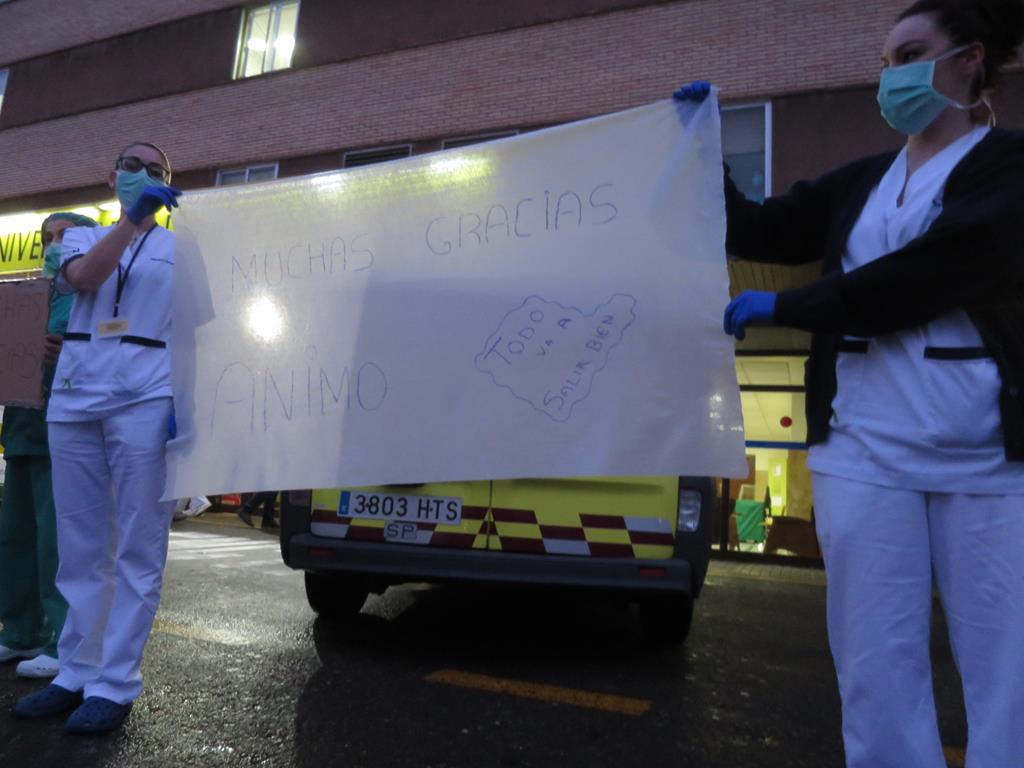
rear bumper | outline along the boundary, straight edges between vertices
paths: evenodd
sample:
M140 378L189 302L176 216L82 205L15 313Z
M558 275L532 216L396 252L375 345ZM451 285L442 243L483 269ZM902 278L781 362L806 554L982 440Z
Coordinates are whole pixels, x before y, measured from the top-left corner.
M291 568L325 573L338 572L367 574L398 582L423 581L460 581L529 584L602 589L626 592L692 594L693 575L690 563L684 559L652 560L519 554L480 550L439 549L399 544L368 543L329 539L306 533L298 533L288 538L285 559Z

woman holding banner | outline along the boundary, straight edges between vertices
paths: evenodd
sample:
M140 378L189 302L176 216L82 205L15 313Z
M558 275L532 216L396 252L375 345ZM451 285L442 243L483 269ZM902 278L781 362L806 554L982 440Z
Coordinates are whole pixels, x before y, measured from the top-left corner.
M1024 764L1024 503L1024 134L996 129L988 97L1000 70L1024 39L1024 3L1020 0L917 0L901 16L886 40L878 99L887 122L908 137L902 152L861 160L759 205L746 200L727 178L728 251L742 259L791 264L825 260L822 279L780 294L746 291L728 305L724 329L742 340L748 325L782 325L814 333L806 380L808 433L818 531L828 577L828 629L840 687L847 766L945 767L934 702L929 652L933 573L944 605L955 657L961 674L970 735L966 763L981 768ZM701 99L708 85L694 82L676 97Z
M4 409L2 435L6 473L0 510L0 663L20 659L15 672L22 677L52 677L58 673L57 644L67 610L67 603L56 588L57 558L56 524L45 411L9 405ZM43 248L43 276L53 278L59 268L62 235L69 227L95 227L98 223L87 217L73 213L55 213L45 219L41 228ZM51 289L44 366L44 396L48 398L62 335L66 330L73 297L60 294Z
M159 600L174 502L161 502L166 471L164 450L173 413L168 345L170 337L173 235L155 222L154 215L162 206L175 207L178 190L168 186L171 175L167 155L150 143L134 143L122 151L108 180L120 200L123 214L116 226L70 230L64 238L57 290L76 295L48 411L60 563L56 584L70 606L58 645L59 671L52 685L19 701L13 713L31 719L74 709L67 722L69 732L93 732L114 729L125 719L142 688L140 664Z

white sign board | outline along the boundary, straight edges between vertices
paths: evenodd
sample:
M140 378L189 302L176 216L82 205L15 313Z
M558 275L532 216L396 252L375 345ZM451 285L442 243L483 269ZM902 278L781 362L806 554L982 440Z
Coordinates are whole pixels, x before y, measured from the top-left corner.
M524 477L611 475L745 475L743 434L732 342L720 326L728 298L718 105L711 97L702 106L666 102L490 143L347 171L187 194L177 215L173 365L179 437L169 446L168 497L221 492Z

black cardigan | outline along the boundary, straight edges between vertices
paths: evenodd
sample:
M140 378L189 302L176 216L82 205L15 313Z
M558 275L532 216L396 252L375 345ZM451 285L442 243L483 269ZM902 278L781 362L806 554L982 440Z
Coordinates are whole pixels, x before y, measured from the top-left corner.
M811 284L778 293L775 311L777 324L809 331L814 335L806 369L808 444L822 443L827 437L836 385L835 365L839 340L845 335L872 337L923 325L958 307L966 311L998 367L1002 382L1000 410L1007 459L1024 462L1024 133L994 129L966 155L949 176L943 198L943 211L927 231L904 247L846 274L841 263L849 235L869 196L896 157L888 154L857 161L811 182L798 182L787 195L771 198L760 204L746 200L726 174L727 250L737 257L755 261L794 265L823 259L823 276Z

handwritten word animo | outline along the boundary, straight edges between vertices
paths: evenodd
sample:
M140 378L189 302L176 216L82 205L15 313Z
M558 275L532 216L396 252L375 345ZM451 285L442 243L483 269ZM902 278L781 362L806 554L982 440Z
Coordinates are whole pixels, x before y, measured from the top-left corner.
M589 314L536 296L528 297L520 306L508 313L475 360L478 369L490 375L494 382L554 420L563 422L569 419L574 406L590 394L595 375L608 363L609 353L621 340L625 331L635 319L636 298L623 294L616 294Z
M457 250L480 247L512 239L526 239L538 235L587 226L594 227L608 224L618 216L619 209L613 202L613 184L601 182L582 196L571 190L558 193L547 190L537 196L525 197L510 205L495 203L480 212L467 212L434 218L427 227L425 234L426 245L433 254L445 255Z
M301 280L339 273L365 271L373 266L374 254L367 244L369 234L359 234L347 240L341 237L315 243L297 243L285 249L268 250L241 257L232 256L231 292L252 290L258 288L279 286L287 281Z
M233 362L225 367L218 378L214 393L210 424L211 431L228 421L241 430L269 432L277 424L303 418L320 418L329 414L351 411L370 412L378 410L386 400L388 393L388 379L382 368L373 362L366 362L353 370L348 367L330 371L312 363L301 369L270 370L256 370L241 362Z

